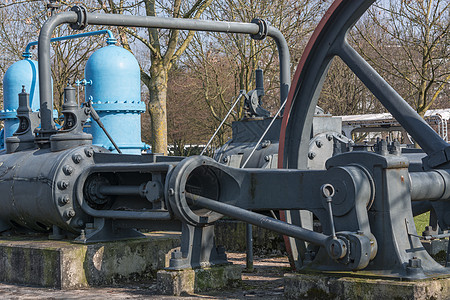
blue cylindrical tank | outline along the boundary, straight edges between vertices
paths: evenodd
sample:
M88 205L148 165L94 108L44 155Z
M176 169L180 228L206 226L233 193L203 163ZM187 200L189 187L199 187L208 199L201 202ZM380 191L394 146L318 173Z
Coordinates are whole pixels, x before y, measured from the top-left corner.
M27 58L16 62L9 67L4 76L3 81L3 108L0 112L0 120L4 120L4 135L3 140L13 135L13 133L18 129L19 122L16 116L16 111L18 107L18 94L21 93L23 84L25 86L26 90L30 95L30 106L33 111L39 111L39 90L38 67L38 62Z
M141 126L140 117L141 113L145 112L145 103L141 101L140 76L140 69L137 61L131 53L123 48L111 44L96 51L89 59L86 65L85 72L85 77L87 84L85 90L86 100L92 100L93 105L106 129L120 149L123 153L132 154L140 154L144 146L141 140ZM89 125L91 125L84 130L93 135L93 144L104 147L110 150L114 150L113 145L96 122L91 121Z

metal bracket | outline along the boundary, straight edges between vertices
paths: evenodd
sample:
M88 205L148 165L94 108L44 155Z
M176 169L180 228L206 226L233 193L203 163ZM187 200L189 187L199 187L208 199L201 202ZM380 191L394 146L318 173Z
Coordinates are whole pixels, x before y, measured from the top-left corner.
M265 39L268 34L268 25L266 21L262 19L256 18L252 20L251 23L257 24L259 27L259 32L256 34L254 34L250 35L251 38L257 40L261 40Z
M81 6L74 6L69 10L76 12L78 17L76 23L71 23L70 25L71 29L76 30L82 30L88 25L87 18L87 11L85 7Z

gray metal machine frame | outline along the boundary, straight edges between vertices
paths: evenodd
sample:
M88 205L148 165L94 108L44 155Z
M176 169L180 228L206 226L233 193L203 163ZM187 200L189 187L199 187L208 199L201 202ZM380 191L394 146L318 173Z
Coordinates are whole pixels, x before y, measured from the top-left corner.
M4 229L9 225L41 230L53 226L53 239L71 233L77 235L76 241L83 243L141 236L134 228L165 229L182 228L182 251L173 253L169 268L180 269L228 263L223 248L215 246L213 224L224 215L275 231L311 244L306 251L294 258L302 262L298 266L326 272L344 271L373 276L418 279L449 275L449 270L436 263L423 248L414 226L412 202L417 201L433 201L441 228L450 228L450 148L368 64L346 42L347 32L374 1L338 0L333 4L311 39L295 75L293 87L289 90L289 55L286 42L279 31L260 20L249 23L240 23L87 13L83 7L73 7L72 11L54 15L43 25L39 38L40 113L41 125L33 141L32 133L37 127L37 120L26 106L26 92L21 93L20 118L32 120L24 131L17 132L9 142L10 150L0 157L0 193L8 195L1 199L0 224ZM279 169L241 169L229 167L203 156L186 158L151 155L136 156L109 153L104 149L90 145L91 137L80 130L90 111L89 107L79 108L75 105L73 89L66 88L64 117L78 120L76 124L66 122L61 131L56 129L52 117L50 65L50 39L54 28L68 22L75 30L91 25L102 25L169 28L251 34L252 38L259 39L269 36L276 40L280 58L280 101L288 99L280 134ZM409 171L409 160L404 156L396 143L379 142L376 152L349 152L328 159L325 170L307 170L306 166L313 114L328 66L335 55L339 55L421 146L427 155L419 172ZM284 222L259 214L262 210L305 211L313 213L322 225L323 232L316 232L296 221ZM25 190L39 191L35 197L29 197Z

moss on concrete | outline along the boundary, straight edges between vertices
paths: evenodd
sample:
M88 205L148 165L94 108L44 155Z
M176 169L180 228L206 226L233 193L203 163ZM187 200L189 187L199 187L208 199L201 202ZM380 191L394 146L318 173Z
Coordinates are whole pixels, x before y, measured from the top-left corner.
M92 244L88 245L74 244L69 241L53 241L40 238L34 238L12 237L0 241L0 281L8 283L16 283L67 289L71 289L125 282L147 281L155 277L157 270L165 267L165 254L171 249L180 245L179 234L170 234L166 235L159 233L155 235L149 234L147 238L143 239Z
M285 297L289 299L355 299L368 300L391 299L405 299L430 300L428 299L442 300L450 298L450 278L406 282L389 280L353 278L345 277L340 278L323 275L297 274L286 274L284 279L285 291Z
M226 288L239 286L241 283L241 267L234 265L225 265L223 266L215 266L206 268L178 270L162 270L157 272L157 287L160 294L179 296L185 294L191 294L193 293L211 290L220 290Z

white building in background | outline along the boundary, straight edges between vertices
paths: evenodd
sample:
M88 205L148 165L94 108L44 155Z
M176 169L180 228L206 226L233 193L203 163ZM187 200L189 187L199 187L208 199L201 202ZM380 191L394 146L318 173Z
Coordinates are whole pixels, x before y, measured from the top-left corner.
M405 144L412 144L413 142L410 137L397 121L392 116L390 113L383 113L381 114L373 114L355 115L341 116L342 120L342 130L345 135L358 143L366 141L370 143L375 141L378 138L384 138L389 137L390 140L396 139ZM450 108L445 109L428 110L425 115L425 120L446 142L450 141L448 129L450 126Z

